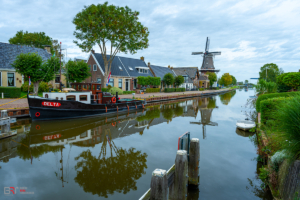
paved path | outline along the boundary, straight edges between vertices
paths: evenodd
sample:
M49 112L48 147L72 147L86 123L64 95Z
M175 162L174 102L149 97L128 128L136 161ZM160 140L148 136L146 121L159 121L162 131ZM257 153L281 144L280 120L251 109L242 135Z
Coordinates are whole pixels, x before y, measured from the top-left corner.
M9 108L9 109L15 109L15 108L28 108L28 102L27 102L27 98L18 99L17 101L16 99L0 99L0 109L8 109ZM6 103L11 102L11 103L5 105L2 105ZM15 102L14 100L16 100ZM12 103L11 101L13 101Z
M210 93L215 92L217 93L223 91L230 90L226 88L227 89L213 90L197 91L191 91L179 92L163 93L165 92L159 93L153 93L139 94L135 94L135 97L138 98L149 98L149 96L152 97L159 97L172 96L184 94L195 94ZM133 95L131 94L127 94L123 95L119 95L120 98L132 98Z

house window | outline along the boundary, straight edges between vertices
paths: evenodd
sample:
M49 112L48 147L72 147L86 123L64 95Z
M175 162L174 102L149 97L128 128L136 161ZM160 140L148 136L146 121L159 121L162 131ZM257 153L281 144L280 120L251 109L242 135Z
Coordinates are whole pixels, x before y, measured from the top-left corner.
M188 81L188 77L186 76L184 76L184 82L187 83Z
M76 100L76 96L72 95L70 95L66 97L66 100L71 100L75 101Z
M8 85L9 86L15 86L15 74L13 73L7 73Z
M80 101L87 101L87 95L80 95Z
M133 68L131 67L129 67L129 70L133 71Z
M97 71L97 65L95 63L93 66L93 71Z
M90 72L91 70L91 65L88 65Z
M137 87L137 79L134 79L134 89L138 88Z
M143 69L139 69L139 73L143 73Z
M144 73L148 73L148 70L146 69L144 69Z
M119 68L122 72L122 67L120 66L119 67Z
M55 83L60 83L60 76L58 75L56 75L55 79Z
M121 90L122 88L122 79L119 79L118 82L118 86Z
M97 78L97 83L101 83L101 78Z
M113 88L114 86L114 79L112 77L109 82L109 86L110 84Z

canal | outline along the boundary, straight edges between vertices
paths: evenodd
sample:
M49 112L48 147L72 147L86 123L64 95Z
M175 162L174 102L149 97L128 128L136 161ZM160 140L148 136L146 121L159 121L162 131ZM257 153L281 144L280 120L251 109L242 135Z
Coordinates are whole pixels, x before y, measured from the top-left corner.
M244 120L246 111L245 105L249 96L253 96L253 91L238 90L217 96L202 98L196 98L164 103L149 106L145 110L107 117L100 117L88 119L65 120L49 122L32 122L28 119L18 120L17 123L11 125L11 129L18 132L16 136L6 139L0 140L0 188L14 187L14 195L10 188L5 193L0 192L0 199L107 199L137 199L149 189L152 171L157 168L168 169L174 164L179 136L188 131L192 138L200 138L200 185L198 191L189 191L188 199L272 199L269 192L264 190L261 186L262 182L257 178L257 172L260 165L256 160L255 134L237 130L235 124L237 120Z

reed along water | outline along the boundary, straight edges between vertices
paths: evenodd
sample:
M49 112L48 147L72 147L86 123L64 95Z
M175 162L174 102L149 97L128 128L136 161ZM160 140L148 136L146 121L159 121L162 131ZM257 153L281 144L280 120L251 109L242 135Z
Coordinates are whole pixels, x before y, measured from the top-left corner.
M254 133L241 131L236 129L236 121L246 119L245 112L250 111L244 107L248 98L252 95L253 91L238 90L217 96L189 99L155 104L147 107L144 111L140 110L108 117L99 117L56 121L32 122L28 119L18 120L16 124L11 124L11 130L19 132L16 136L6 139L0 140L0 188L5 191L0 193L0 199L41 199L45 200L60 199L138 199L149 189L152 171L158 168L168 170L174 163L178 146L178 137L186 132L190 132L192 138L200 138L200 183L199 190L189 191L188 199L244 199L272 199L270 192L262 187L262 183L257 176L258 171L261 166L257 159Z

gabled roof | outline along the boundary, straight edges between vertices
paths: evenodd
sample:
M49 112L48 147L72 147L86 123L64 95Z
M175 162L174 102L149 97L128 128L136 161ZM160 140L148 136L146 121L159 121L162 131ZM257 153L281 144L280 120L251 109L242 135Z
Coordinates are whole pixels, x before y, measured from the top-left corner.
M191 78L195 78L197 74L198 70L198 67L174 67L173 69L174 73L178 76L180 75L185 76L189 76Z
M24 53L36 53L41 56L43 60L46 60L50 58L51 56L51 54L49 53L44 49L32 47L21 45L17 45L4 43L0 42L0 69L14 69L11 65L19 54Z
M122 76L129 77L148 76L153 76L150 70L144 61L139 59L128 58L119 56L115 56L114 60L112 61L111 74L113 76ZM103 54L95 53L93 54L100 66L103 72L105 72L104 62L103 60L102 55ZM139 73L138 71L138 67L147 68L148 73ZM107 59L109 59L109 55L107 55Z
M162 80L165 74L170 73L174 75L175 76L174 72L169 68L167 67L163 67L154 65L150 65L150 69L151 68L153 72L155 77L160 77L161 79Z

